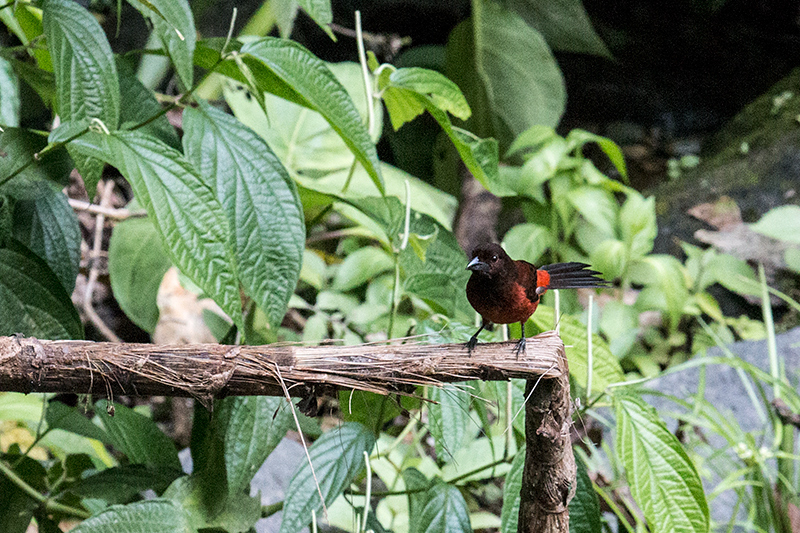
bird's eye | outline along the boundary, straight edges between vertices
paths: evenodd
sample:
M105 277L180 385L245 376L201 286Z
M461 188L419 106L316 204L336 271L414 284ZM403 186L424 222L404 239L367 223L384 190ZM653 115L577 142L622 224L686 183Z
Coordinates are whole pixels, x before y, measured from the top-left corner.
M493 262L498 260L498 256L497 255L493 255L491 259Z

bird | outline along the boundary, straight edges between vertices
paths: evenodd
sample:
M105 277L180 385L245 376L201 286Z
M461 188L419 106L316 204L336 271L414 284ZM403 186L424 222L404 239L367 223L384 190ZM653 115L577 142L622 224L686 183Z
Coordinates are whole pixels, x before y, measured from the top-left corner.
M477 344L479 333L490 323L505 324L519 322L521 326L521 337L516 349L517 358L526 349L525 323L536 310L542 295L549 289L600 288L610 286L610 282L600 278L600 272L589 269L590 265L579 262L556 263L538 268L529 262L522 260L513 260L500 245L493 243L486 243L475 248L466 269L472 272L466 287L466 293L469 303L482 316L482 325L466 344L470 355Z

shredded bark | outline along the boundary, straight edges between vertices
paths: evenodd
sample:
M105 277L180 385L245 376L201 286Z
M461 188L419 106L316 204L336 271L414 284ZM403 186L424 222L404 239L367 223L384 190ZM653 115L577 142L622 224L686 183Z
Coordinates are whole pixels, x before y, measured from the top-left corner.
M311 346L293 344L254 346L231 346L214 344L170 345L76 341L55 341L16 337L0 337L0 391L93 393L112 397L116 394L144 396L153 395L194 397L208 406L214 398L236 395L282 395L281 379L293 396L306 397L322 389L353 389L385 394L412 394L415 386L477 379L492 380L555 378L562 375L563 343L553 331L528 339L527 356L517 358L514 349L516 342L479 344L469 358L465 344L424 344L425 336L352 346L329 345Z

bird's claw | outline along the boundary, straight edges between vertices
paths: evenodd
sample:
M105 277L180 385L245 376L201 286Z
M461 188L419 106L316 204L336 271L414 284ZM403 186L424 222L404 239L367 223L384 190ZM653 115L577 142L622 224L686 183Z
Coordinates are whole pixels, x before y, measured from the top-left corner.
M477 334L473 336L472 336L466 344L466 346L468 350L468 356L472 357L471 356L472 352L475 348L477 344L478 339L477 338Z
M523 335L519 341L516 348L515 352L516 354L516 358L519 359L520 353L526 354L526 339Z

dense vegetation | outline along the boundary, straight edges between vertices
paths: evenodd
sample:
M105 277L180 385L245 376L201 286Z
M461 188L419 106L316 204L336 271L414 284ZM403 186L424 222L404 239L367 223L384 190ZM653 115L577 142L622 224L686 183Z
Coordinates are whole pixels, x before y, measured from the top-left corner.
M571 531L709 531L709 500L732 490L750 528L785 532L797 485L792 427L770 413L765 388L800 413L800 397L784 377L779 355L770 342L771 374L733 357L704 357L704 349L738 339L775 337L765 275L736 257L684 243L685 261L652 252L657 232L655 201L628 185L624 157L615 142L582 129L557 133L566 98L562 76L550 47L581 53L609 55L578 2L561 2L542 8L527 2L473 1L471 17L452 32L442 73L406 60L403 67L383 62L372 52L360 51L360 63L325 63L288 36L297 10L295 2L269 2L248 25L246 35L200 38L187 0L129 0L153 28L147 48L112 53L113 23L107 36L94 13L70 0L0 3L4 32L0 45L0 333L54 339L109 338L91 303L102 239L83 236L74 200L84 193L107 207L114 194L126 209L106 210L114 222L108 249L108 273L114 297L124 315L144 332L155 334L160 320L156 294L168 268L177 267L183 287L216 303L200 313L218 342L250 344L331 339L359 343L416 334L431 342L466 341L474 330L475 314L464 297L466 256L453 232L462 180L474 178L515 213L501 240L511 256L538 264L571 259L590 263L616 284L582 305L575 294L560 294L560 333L568 347L579 461L576 495L570 506ZM75 407L46 396L1 395L0 530L24 532L33 518L41 531L57 531L61 522L82 519L75 532L250 530L258 519L283 509L281 533L294 533L325 511L329 522L350 531L515 531L524 446L523 382L509 384L477 382L422 391L433 403L347 392L323 406L337 421L335 429L296 412L311 455L293 476L282 505L264 507L249 491L253 475L289 429L296 427L290 407L282 398L246 397L218 401L212 414L196 406L191 437L192 475L183 474L175 444L153 420L152 409L88 398ZM679 440L643 398L649 379L687 367L735 366L762 418L767 438L746 433L701 395L675 399L684 439ZM763 320L726 316L708 290L714 284L763 301ZM429 183L379 159L376 142L389 138L396 162L436 150L436 178ZM752 230L796 243L798 208L787 206L765 216ZM422 148L398 133L416 121L433 119L442 142ZM725 440L722 463L698 452L701 441L688 428L700 428ZM303 2L299 4L332 38L330 2ZM552 329L556 309L549 293L526 331ZM599 444L588 437L596 426L606 433ZM500 340L503 332L497 328L480 339ZM87 327L69 296L76 293ZM565 24L539 27L553 15ZM275 23L284 37L267 36ZM98 249L81 250L84 237ZM797 309L796 301L771 291Z

